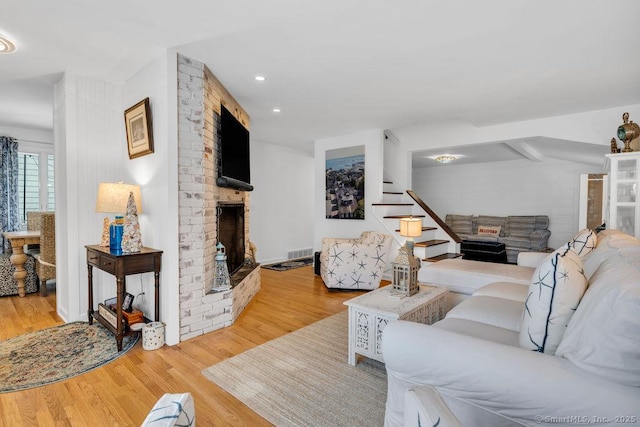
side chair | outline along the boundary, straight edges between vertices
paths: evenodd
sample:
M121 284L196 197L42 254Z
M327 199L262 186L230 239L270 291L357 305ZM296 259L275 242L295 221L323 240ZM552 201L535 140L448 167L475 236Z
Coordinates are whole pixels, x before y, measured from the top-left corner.
M40 283L40 290L41 296L47 296L48 292L46 283L48 280L55 279L56 275L55 230L55 212L46 212L41 214L41 224L40 253L36 255L37 265L37 272Z

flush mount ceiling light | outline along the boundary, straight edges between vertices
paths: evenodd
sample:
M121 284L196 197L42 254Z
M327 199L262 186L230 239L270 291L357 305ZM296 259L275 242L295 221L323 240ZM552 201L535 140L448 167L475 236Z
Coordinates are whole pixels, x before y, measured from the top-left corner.
M440 155L432 156L428 157L440 163L446 164L451 162L463 156L448 154L442 154Z
M16 49L14 43L9 40L9 39L2 35L0 35L0 54L8 54L13 53Z
M262 82L266 80L266 78L264 76L260 75L256 75L255 77L254 75L254 80L259 81L257 82Z
M273 108L272 111L274 113L280 113L281 111L281 109L279 108Z

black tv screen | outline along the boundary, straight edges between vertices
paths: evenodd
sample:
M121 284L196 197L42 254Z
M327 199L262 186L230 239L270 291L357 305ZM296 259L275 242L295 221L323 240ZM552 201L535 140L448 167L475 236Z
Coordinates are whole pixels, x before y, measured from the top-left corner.
M250 183L250 144L249 131L234 116L234 115L223 106L221 106L219 142L219 157L217 185L224 187L229 187L251 192L253 188Z

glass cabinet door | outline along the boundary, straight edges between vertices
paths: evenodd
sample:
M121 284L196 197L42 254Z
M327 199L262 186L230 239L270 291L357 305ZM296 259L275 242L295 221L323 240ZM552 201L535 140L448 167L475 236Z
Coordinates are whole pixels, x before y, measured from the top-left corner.
M639 237L640 233L639 225L640 223L640 196L638 192L640 188L640 153L636 152L631 153L609 154L607 155L609 163L610 177L609 216L607 227L620 230L632 236Z
M611 227L620 230L630 235L635 236L635 224L636 210L635 206L619 206L617 209L617 223L615 227Z
M637 174L636 172L637 168L636 163L638 162L634 159L626 159L618 161L618 167L617 180L623 180L636 179Z
M617 197L616 202L621 203L631 202L635 202L637 198L636 196L637 186L635 182L618 182L617 187Z

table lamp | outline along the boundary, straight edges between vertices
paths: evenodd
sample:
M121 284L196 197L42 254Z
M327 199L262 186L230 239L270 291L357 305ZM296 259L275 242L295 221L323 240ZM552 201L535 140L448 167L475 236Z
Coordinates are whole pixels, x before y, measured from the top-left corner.
M110 223L109 219L106 216L103 223L103 232L100 246L104 247L109 246L110 250L115 251L120 251L124 225L123 214L127 209L127 204L130 192L133 194L138 214L142 212L142 208L140 186L120 182L116 183L99 183L98 194L95 211L100 212L116 214L114 222Z
M407 238L405 245L410 249L410 253L413 254L413 250L414 244L413 237L418 237L422 235L422 218L417 218L410 217L400 219L400 235Z

